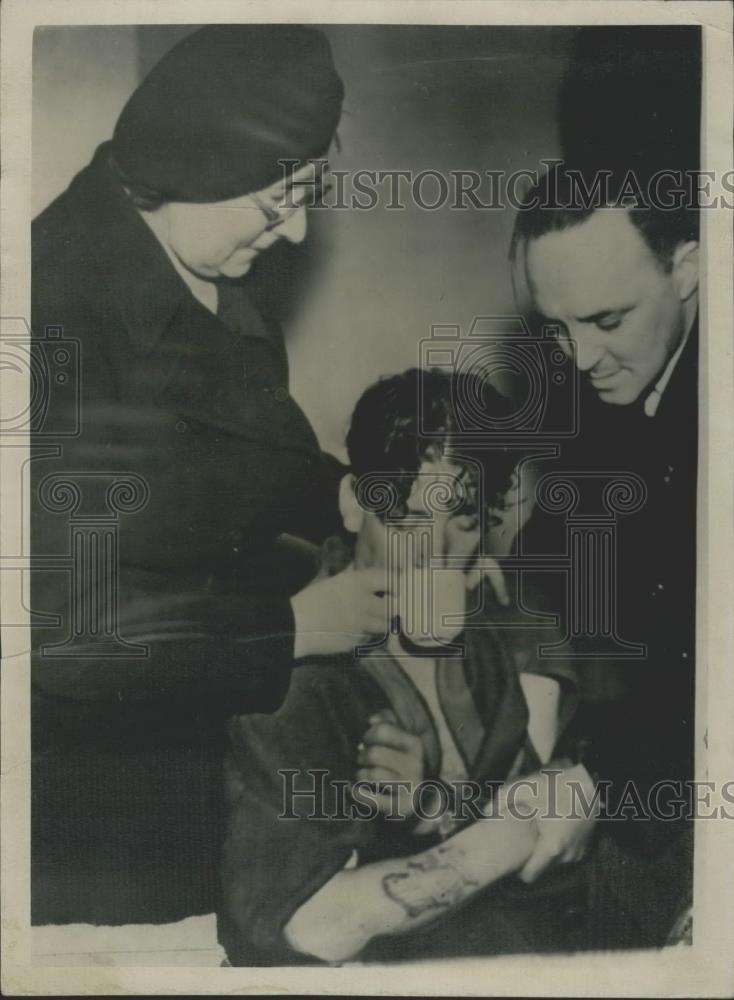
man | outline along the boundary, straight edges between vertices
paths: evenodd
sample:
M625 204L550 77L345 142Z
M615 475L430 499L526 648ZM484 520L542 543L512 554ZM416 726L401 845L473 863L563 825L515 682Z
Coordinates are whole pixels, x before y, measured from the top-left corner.
M166 54L132 94L107 141L67 190L36 219L33 226L32 329L58 360L78 348L81 413L62 385L33 444L33 697L33 923L163 923L215 909L224 721L232 712L272 711L282 702L296 655L324 647L345 648L384 630L383 601L361 574L301 589L312 572L278 559L277 539L284 534L322 539L330 517L321 497L332 476L305 416L287 392L287 363L281 332L254 308L240 279L276 240L303 241L306 225L304 198L315 189L311 159L326 155L339 120L343 91L326 38L314 29L285 25L217 25L195 31ZM342 634L323 626L336 605Z
M413 370L381 381L366 391L355 408L347 441L351 471L341 484L340 505L349 545L334 540L325 551L324 573L378 566L389 580L398 575L400 633L363 655L316 660L298 669L285 704L274 716L237 717L230 725L231 748L226 769L229 815L224 857L220 938L233 965L299 964L311 961L380 960L572 948L583 943L583 883L577 870L566 870L544 879L535 890L503 877L521 869L532 853L535 824L507 812L502 820L483 820L476 810L492 807L491 787L549 761L573 708L574 671L565 660L538 661L535 637L513 626L513 609L494 606L477 615L478 592L472 588L472 567L490 509L500 506L515 460L504 451L485 452L457 442L452 401L480 390L473 377ZM469 778L478 784L474 813L438 809L416 792L427 778L446 789L447 802ZM410 594L434 607L431 629L413 624ZM506 401L486 385L480 395L500 414ZM444 621L448 614L468 623L458 637ZM365 784L374 787L373 812L365 816ZM405 781L404 794L392 796L384 782ZM459 652L436 648L439 641L460 643Z
M563 447L562 468L573 472L634 472L644 482L646 495L640 509L629 514L619 526L614 607L619 637L644 646L644 658L600 664L599 675L618 668L624 690L615 710L589 712L588 734L593 734L585 762L589 771L614 784L608 796L607 813L619 807L630 781L645 808L657 781L678 782L658 799L658 808L669 821L643 820L622 825L620 834L648 856L676 861L650 863L642 877L658 880L647 896L642 888L629 906L637 928L630 931L629 944L662 943L687 892L690 878L690 849L685 824L670 822L684 782L693 778L693 724L695 629L695 526L697 462L698 242L696 213L686 208L665 211L652 204L618 202L614 193L621 176L610 176L607 198L580 207L578 190L593 190L592 173L558 165L527 194L527 208L518 214L512 252L518 282L526 286L532 305L543 321L557 326L559 345L577 365L584 382L579 412L580 438ZM545 824L538 845L541 871L576 835L573 824ZM538 515L527 526L524 551L564 545L557 530L564 525ZM594 658L593 642L578 648Z

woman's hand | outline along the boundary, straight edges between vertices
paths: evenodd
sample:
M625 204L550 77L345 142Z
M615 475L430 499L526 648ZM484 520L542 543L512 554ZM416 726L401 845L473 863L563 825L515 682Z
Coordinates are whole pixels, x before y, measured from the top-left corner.
M357 645L388 634L389 603L386 598L387 586L385 569L348 569L331 577L313 582L290 599L295 621L295 638L294 655L296 659L311 655L330 655L351 650Z

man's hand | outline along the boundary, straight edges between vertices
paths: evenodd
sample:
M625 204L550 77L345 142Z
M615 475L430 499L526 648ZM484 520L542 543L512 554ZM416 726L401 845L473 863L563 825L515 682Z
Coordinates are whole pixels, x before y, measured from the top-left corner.
M521 482L518 472L514 471L511 478L510 487L503 498L502 509L492 511L496 523L490 526L485 536L485 547L487 552L495 556L508 555L518 533L528 520L535 506L534 492L537 476L530 467L525 466Z
M328 655L349 651L358 645L387 634L388 626L389 603L386 599L386 571L378 569L356 570L349 568L331 577L314 581L290 599L295 621L294 659L310 655Z
M466 589L472 589L479 586L483 577L489 581L497 601L503 606L509 606L510 599L502 570L497 560L484 553L481 557L482 571L473 569L465 574L465 583Z
M412 802L413 792L423 779L425 770L425 757L423 743L419 737L406 731L399 726L395 714L388 708L370 717L370 724L358 749L358 768L356 774L357 780L369 782L378 786L373 799L382 813L398 812L407 818L413 814ZM400 789L398 799L390 789L381 794L379 787L381 783L398 780L409 783L409 788Z
M515 816L532 816L538 830L538 839L533 853L519 873L519 877L526 883L532 883L551 866L580 860L585 853L599 813L599 803L594 784L586 769L580 764L565 768L550 766L542 771L524 778L503 788L500 794L501 809Z
M479 586L482 576L489 581L496 598L502 606L509 606L510 598L502 570L498 562L494 557L506 556L510 551L518 533L528 520L535 506L534 497L535 479L526 466L522 485L517 471L513 472L509 488L503 499L503 508L491 512L495 523L490 524L485 533L482 549L482 572L474 571L467 575L467 586Z

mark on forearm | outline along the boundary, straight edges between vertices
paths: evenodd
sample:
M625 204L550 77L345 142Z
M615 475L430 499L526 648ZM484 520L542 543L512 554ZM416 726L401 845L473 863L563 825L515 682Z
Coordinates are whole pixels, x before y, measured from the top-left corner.
M479 883L466 877L452 861L463 853L444 847L440 847L422 856L420 860L407 862L406 870L388 873L382 879L383 890L387 896L402 907L410 919L414 919L429 911L448 909L458 904L474 889L479 887Z

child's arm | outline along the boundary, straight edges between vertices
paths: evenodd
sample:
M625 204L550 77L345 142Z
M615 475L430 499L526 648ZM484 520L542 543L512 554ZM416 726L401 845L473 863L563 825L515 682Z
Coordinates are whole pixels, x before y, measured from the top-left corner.
M559 682L552 677L530 673L521 673L519 679L528 708L529 716L527 732L542 764L547 763L551 758L559 736L559 707L561 690Z
M506 815L501 818L479 820L439 846L411 856L373 863L357 869L341 871L315 893L291 918L285 929L285 939L296 950L333 963L354 958L375 936L410 932L457 908L473 895L499 879L521 868L532 853L536 839L535 823L517 816Z

